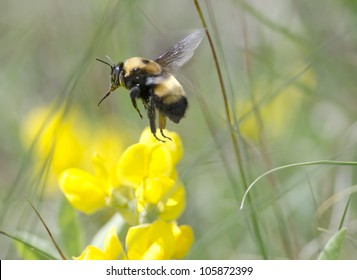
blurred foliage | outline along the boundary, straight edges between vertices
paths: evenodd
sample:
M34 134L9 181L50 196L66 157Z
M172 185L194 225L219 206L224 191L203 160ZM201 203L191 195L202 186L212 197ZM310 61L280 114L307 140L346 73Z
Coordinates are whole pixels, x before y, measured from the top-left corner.
M250 206L239 210L242 195L248 184L265 171L286 164L316 160L333 160L356 161L357 125L357 101L356 88L357 66L357 1L312 0L290 1L277 0L257 1L229 0L225 1L201 0L200 4L218 53L234 121L232 126L239 140L242 168L234 155L216 71L207 39L203 41L192 60L176 75L187 92L190 105L186 116L179 125L168 123L168 128L181 136L184 154L176 169L186 188L186 209L179 222L192 226L196 239L187 259L260 259L266 257L272 259L317 259L330 238L339 230L342 216L347 233L338 250L340 259L356 259L357 201L355 191L351 191L351 200L346 214L347 195L335 196L356 185L357 173L355 167L335 166L317 166L293 168L272 174L257 184L251 194ZM49 242L49 237L24 197L33 200L54 236L65 238L64 229L71 224L63 218L63 194L46 190L58 190L56 178L63 168L76 167L90 170L89 161L79 162L79 153L91 155L93 145L103 139L113 139L111 146L103 147L113 158L129 145L137 142L148 120L140 120L130 101L127 90L120 88L98 108L97 103L109 87L109 68L95 60L109 55L116 63L134 55L154 58L195 28L202 27L193 1L156 0L52 1L0 0L0 7L0 119L0 229L28 241L37 240ZM78 240L83 246L96 237L98 229L110 221L113 212L105 208L90 216L71 212L66 215L76 220L73 226L80 235ZM0 235L0 259L23 258L24 254L18 253L11 238ZM58 144L46 147L38 136L39 131ZM67 242L65 250L78 254L79 248ZM261 234L263 246L257 242L257 227ZM64 130L66 137L57 140L56 134ZM81 136L88 140L85 145L77 145ZM330 201L326 210L319 211L325 201ZM59 144L67 152L56 153ZM249 182L242 180L242 170Z
M339 257L341 250L342 250L346 235L346 228L342 228L342 229L332 236L333 237L329 240L324 249L321 253L319 257L319 259L324 260L335 260L339 259Z

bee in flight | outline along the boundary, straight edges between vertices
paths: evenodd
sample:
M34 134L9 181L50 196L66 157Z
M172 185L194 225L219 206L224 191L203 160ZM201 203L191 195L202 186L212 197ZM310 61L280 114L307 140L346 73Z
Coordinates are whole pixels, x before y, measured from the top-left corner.
M111 64L98 58L97 60L111 67L111 84L109 90L101 100L98 105L121 85L130 91L130 96L132 104L142 119L143 117L136 103L136 99L141 99L146 110L147 110L151 131L155 138L160 141L165 142L156 136L156 115L158 112L159 127L161 134L164 138L171 139L164 134L163 130L166 126L166 117L175 123L178 123L184 117L188 104L186 96L182 86L172 74L174 72L190 60L203 38L205 33L204 30L199 29L190 34L154 60L138 57L133 57L117 64Z

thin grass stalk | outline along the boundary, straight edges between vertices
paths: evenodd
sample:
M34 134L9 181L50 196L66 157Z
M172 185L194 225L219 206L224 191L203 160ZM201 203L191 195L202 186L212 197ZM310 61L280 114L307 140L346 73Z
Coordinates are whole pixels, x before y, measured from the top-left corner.
M221 58L222 63L220 63L221 67L225 72L227 77L228 92L231 92L230 97L233 101L232 103L236 102L235 101L235 97L233 91L233 84L230 78L225 57L223 52L223 48L220 40L217 40L216 45L217 43L217 48L215 48L218 52L219 50L219 55ZM212 1L207 1L206 3L208 15L208 17L210 20L212 27L212 31L213 35L217 38L219 37L219 32L217 28L217 25L212 5ZM237 127L236 132L238 136L238 140L240 137L240 131L239 131L237 115L235 113L234 104L230 106L233 113L231 115L233 122L232 126ZM241 158L245 158L245 154L243 154L244 150L245 149L240 149L240 154ZM234 182L233 186L237 183L233 180L232 183ZM216 135L215 134L211 132L212 135ZM202 113L206 114L206 111ZM247 172L247 169L244 171ZM203 99L202 100L204 103Z
M343 227L344 222L347 215L347 213L350 203L351 199L351 195L350 195L347 202L345 207L344 210L339 226L338 230L341 230Z
M242 180L244 189L247 190L247 181L244 168L243 167L243 161L241 156L240 151L238 140L235 132L233 127L233 123L232 119L227 95L223 79L222 73L218 59L212 39L208 30L207 25L205 20L200 6L198 0L194 0L195 6L204 28L207 36L213 57L216 69L218 76L219 82L224 103L225 111L233 147L235 156L238 163L238 166ZM257 217L255 211L252 211L251 214L254 232L257 241L259 245L260 250L264 259L268 258L265 246L260 229ZM250 196L248 195L247 199L250 205L253 206L252 200ZM234 187L234 192L237 198L237 191Z
M295 167L305 166L320 165L333 165L352 166L357 167L357 162L345 161L322 160L321 160L317 161L312 161L296 163L281 166L267 171L262 174L255 179L249 186L243 197L240 208L242 209L244 208L245 200L249 198L249 193L254 186L259 181L264 177L272 173L285 169Z
M195 5L203 26L205 29L213 57L218 76L219 82L224 103L225 111L229 129L230 129L230 134L234 150L235 156L239 164L238 164L240 172L244 187L246 190L247 182L245 172L243 168L243 162L239 150L237 138L232 125L233 124L227 95L220 66L212 39L208 30L207 25L203 16L203 14L199 4L197 0L194 0Z
M45 228L51 239L53 244L63 260L67 260L67 258L62 251L51 232L47 225L38 211L31 201L28 199L27 199L30 205L35 212L38 217Z

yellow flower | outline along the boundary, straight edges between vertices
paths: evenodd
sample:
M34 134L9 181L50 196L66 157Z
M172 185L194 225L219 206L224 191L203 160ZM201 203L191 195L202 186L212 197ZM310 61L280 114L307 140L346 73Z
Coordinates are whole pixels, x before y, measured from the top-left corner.
M139 143L131 146L124 152L120 158L118 167L119 171L119 175L123 183L136 189L146 178L153 178L161 176L165 176L169 177L172 175L174 168L170 152L164 145L148 145Z
M115 228L111 228L108 232L105 237L104 244L104 251L96 247L91 245L87 246L80 256L73 259L77 260L117 260L117 259L121 260L125 260L126 258L122 245L118 238L116 233Z
M96 174L94 175L78 168L71 168L64 171L59 178L59 184L61 189L71 204L77 209L87 214L90 214L107 205L115 206L121 213L130 225L137 224L138 212L143 217L150 214L151 218L146 220L155 220L159 217L165 220L174 220L181 214L185 206L185 193L183 185L177 181L177 177L172 158L174 156L176 162L182 155L182 147L178 136L173 133L165 132L171 137L176 140L171 145L162 144L155 139L155 142L146 141L130 146L121 156L117 164L118 169L113 168L116 164L111 164L112 168L108 167L107 161L97 155L93 159ZM133 192L126 190L129 188L135 189L136 201L133 196ZM129 202L134 200L135 201L136 205L135 209L131 206L134 204ZM143 132L144 137L148 132ZM177 148L175 143L178 143Z
M59 178L59 186L65 196L72 206L78 210L86 214L91 214L106 206L114 207L122 216L129 225L136 225L138 222L138 217L136 209L136 205L132 206L134 200L134 192L131 188L121 185L115 184L121 180L117 178L117 173L111 174L109 167L108 169L107 161L102 159L98 154L95 154L92 159L95 171L94 175L88 172L77 168L71 168L64 171Z
M174 220L181 214L185 206L185 193L183 185L177 179L177 175L174 167L182 156L183 152L182 145L179 136L175 133L165 131L165 134L173 140L163 143L154 138L148 127L146 128L140 138L139 143L131 146L123 153L119 161L118 168L118 172L123 183L134 188L137 201L137 208L138 212L145 216L150 216L149 221L155 220L159 217L165 220Z
M159 141L153 137L148 127L143 132L138 143L131 146L123 153L119 161L118 168L120 177L123 181L123 183L136 189L146 178L156 178L162 176L170 177L175 180L178 178L175 170L175 166L181 158L183 153L182 144L179 137L176 133L165 131L165 134L173 140L164 143Z
M177 226L175 222L168 223L161 220L158 220L153 223L130 227L126 237L126 244L127 252L125 253L116 233L115 228L112 228L106 235L104 243L104 250L103 250L91 245L87 246L86 248L79 257L75 257L76 260L114 260L116 259L123 260L127 259L132 260L158 260L181 259L187 254L194 240L194 235L192 229L186 225Z
M175 251L172 257L172 258L176 259L180 259L184 257L188 252L194 240L194 234L192 228L187 225L185 225L177 226L177 224L173 224L172 228L174 236L175 242Z
M194 238L192 229L187 226L177 226L177 224L173 222L169 223L161 220L158 220L153 223L141 225L129 228L126 238L127 258L133 260L164 260L181 258L187 254L193 242Z
M50 166L48 176L49 183L54 183L59 173L66 168L80 165L85 152L86 144L83 140L85 128L83 128L82 121L79 115L73 110L65 116L63 107L56 111L52 110L50 107L34 109L26 118L22 126L22 136L24 144L28 149L36 140L33 152L35 157L36 171L40 172L46 162L50 162Z
M97 175L93 175L87 172L77 168L71 168L64 171L59 178L59 185L62 191L73 207L87 214L90 214L104 207L109 199L112 186L109 178L109 174L102 159L98 154L93 157L93 164Z

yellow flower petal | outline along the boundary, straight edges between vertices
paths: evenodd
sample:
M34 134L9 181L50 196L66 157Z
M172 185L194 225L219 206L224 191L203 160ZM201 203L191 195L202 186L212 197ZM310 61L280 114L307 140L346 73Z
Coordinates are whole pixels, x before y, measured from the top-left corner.
M178 161L182 158L183 152L182 142L181 142L180 138L177 133L168 131L169 130L164 130L164 134L172 139L172 141L168 140L164 143L163 142L159 142L152 134L149 127L147 127L142 133L139 140L140 143L154 145L161 145L166 147L170 151L172 159L173 164L176 165Z
M105 159L105 165L109 173L111 182L113 187L120 186L121 182L117 172L117 166L119 158L123 151L123 140L125 134L121 133L118 129L118 124L109 118L108 120L105 120L105 125L101 126L97 128L93 139L93 144L91 149L92 153L99 153L102 158Z
M170 258L166 256L165 247L161 240L157 241L159 242L155 242L149 246L145 252L143 254L141 258L143 260L161 260L168 259Z
M92 175L80 169L75 168L71 168L64 171L61 175L59 179L59 185L62 191L72 206L81 211L87 214L90 214L105 206L106 204L105 198L109 194L105 191L109 188L103 182L103 180L99 180Z
M127 255L129 260L141 260L143 257L143 255L151 244L149 240L150 225L144 224L146 225L140 225L132 227L130 227L127 233L126 237L126 241Z
M159 217L163 220L168 221L174 220L179 217L182 213L185 207L185 191L184 186L180 183L175 185L175 181L170 178L163 176L155 178L148 178L135 190L135 194L137 203L137 209L139 213L146 211L150 211L145 214L147 215L151 215L151 217Z
M110 175L106 165L106 163L102 157L96 152L95 152L92 158L92 160L95 172L95 177L99 180L101 181L101 185L106 193L107 194L109 194L111 188L111 184Z
M160 202L173 186L175 182L171 179L169 177L163 176L153 178L149 178L145 180L144 187L143 199L148 203L152 204L156 204Z
M150 156L150 160L148 164L148 177L158 177L163 175L167 176L171 175L174 168L170 152L169 151L166 146L160 145L155 145L157 146L152 146Z
M159 217L164 220L169 221L177 219L182 213L185 208L186 204L185 203L185 190L184 186L180 183L176 185L168 192L168 193L166 198L161 202L158 205L159 213L160 211Z
M143 131L139 139L139 143L142 143L146 145L149 144L156 144L163 143L159 141L153 136L149 127L146 127Z
M149 259L170 259L173 254L175 250L175 246L173 233L171 227L171 225L163 221L159 220L151 224L141 225L129 228L126 238L126 242L127 252L128 259L136 260Z
M138 213L140 213L144 211L147 204L144 198L144 184L142 184L137 188L135 189L136 205Z
M165 147L166 145L170 151L172 156L173 164L176 165L181 159L183 155L183 148L181 140L178 134L173 132L171 132L167 134L172 140L173 141L168 141L165 143Z
M148 163L149 159L149 153L150 151L148 147L143 144L134 144L127 149L120 157L118 165L118 169L119 175L123 183L135 188L140 185L145 176L147 172Z
M86 247L86 248L79 257L76 257L73 259L78 260L115 260L119 259L122 260L126 259L125 256L125 252L124 252L121 244L116 233L116 232L115 228L111 228L108 232L105 237L104 244L104 251L94 246L90 245Z
M173 230L175 241L175 247L176 249L173 258L178 259L180 259L184 257L188 252L194 240L194 234L192 228L186 225L177 226L176 224L173 224Z
M106 257L105 253L101 250L95 247L90 245L91 246L87 246L80 256L76 257L72 258L74 259L77 260L105 260L106 258Z
M125 254L122 245L117 236L115 228L111 228L107 234L105 238L104 245L104 250L108 259L119 259L124 260L125 258Z

